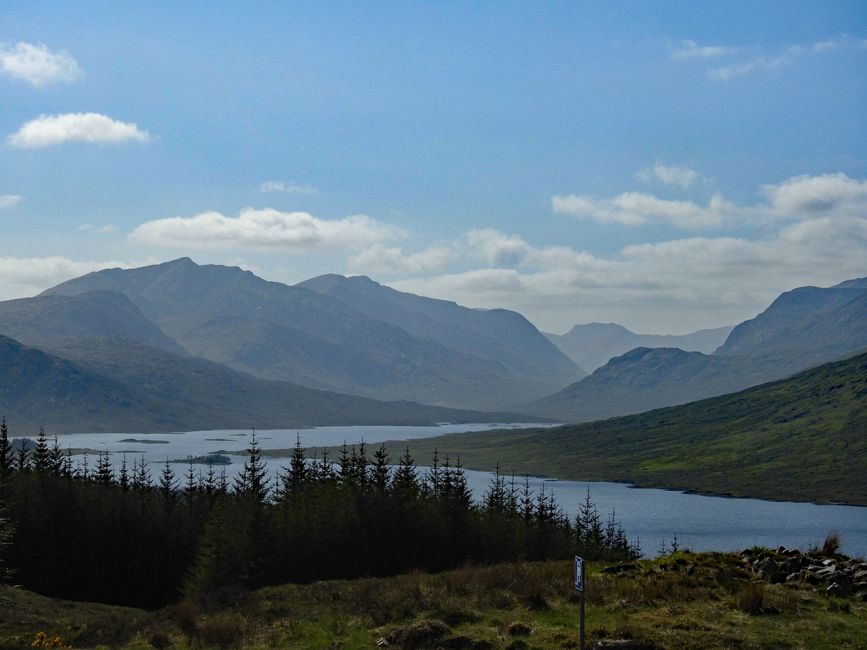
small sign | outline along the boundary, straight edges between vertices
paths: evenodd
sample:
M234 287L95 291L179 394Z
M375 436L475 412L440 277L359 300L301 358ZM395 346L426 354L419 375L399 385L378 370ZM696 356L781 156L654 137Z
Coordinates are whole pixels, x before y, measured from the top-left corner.
M579 556L575 556L575 574L574 572L575 586L576 590L583 592L585 587L584 570L584 560Z

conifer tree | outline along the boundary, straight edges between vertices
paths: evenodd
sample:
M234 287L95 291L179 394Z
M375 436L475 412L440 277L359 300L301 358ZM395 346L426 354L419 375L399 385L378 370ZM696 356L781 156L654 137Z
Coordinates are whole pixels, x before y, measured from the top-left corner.
M56 475L62 475L64 472L64 468L65 460L63 452L56 435L55 434L52 446L50 447L48 457L48 468L50 472Z
M255 430L252 431L250 445L247 450L248 457L240 474L235 480L235 492L250 499L255 503L264 504L268 497L269 489L265 462L262 458L261 449L258 445Z
M382 495L388 492L390 475L389 460L389 455L383 443L374 453L371 481L374 491L378 494Z
M8 428L5 416L0 419L0 478L11 472L13 467L13 450L8 437Z
M99 452L96 470L93 477L94 481L102 485L111 485L114 479L109 452Z
M122 460L118 478L118 483L121 488L125 491L129 489L130 483L130 479L128 470L127 465L126 453L123 453Z
M163 469L161 473L158 488L163 497L164 501L168 504L170 504L174 501L177 484L175 474L168 459L166 459Z
M44 429L45 428L41 427L38 435L36 445L33 452L33 466L35 470L40 473L47 473L49 470L49 449Z
M310 471L306 463L305 456L305 451L300 442L300 433L296 437L296 441L288 467L284 468L280 475L279 497L284 497L292 495L297 495L302 492L305 482L309 480Z
M483 499L484 506L487 511L495 513L501 513L506 511L507 497L507 491L504 476L501 474L499 461L495 467L495 472L490 481L489 487Z
M399 462L392 481L392 491L397 494L406 497L415 497L418 493L419 489L417 473L413 460L410 454L409 447L406 447L405 452L400 458Z

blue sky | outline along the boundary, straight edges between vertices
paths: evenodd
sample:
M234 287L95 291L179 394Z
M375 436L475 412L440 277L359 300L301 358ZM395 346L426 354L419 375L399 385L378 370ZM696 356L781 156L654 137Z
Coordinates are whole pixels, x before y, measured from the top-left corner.
M188 255L200 262L238 264L269 278L293 283L323 272L366 274L393 286L474 306L517 308L542 328L560 332L577 322L614 320L638 330L675 332L736 322L756 314L779 292L801 284L830 284L867 273L867 8L864 2L590 3L181 3L7 2L0 17L0 299L31 294L67 277L107 265L136 265Z

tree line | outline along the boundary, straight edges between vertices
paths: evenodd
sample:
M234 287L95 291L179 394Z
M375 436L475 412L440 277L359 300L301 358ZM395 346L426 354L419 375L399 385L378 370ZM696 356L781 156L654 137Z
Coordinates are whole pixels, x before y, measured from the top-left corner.
M383 446L372 451L364 444L344 448L332 459L326 449L309 457L298 440L288 463L273 481L268 479L262 451L253 432L242 471L231 479L212 465L200 470L191 463L179 476L168 461L154 477L143 456L129 462L124 455L116 467L108 453L100 453L93 465L62 451L56 439L51 443L42 431L31 449L12 447L5 420L0 420L0 573L34 591L63 598L157 607L187 595L211 593L218 589L340 578L393 575L413 570L438 571L463 565L522 560L566 559L577 553L589 558L622 559L639 556L638 544L631 544L612 515L603 521L588 493L574 520L566 516L551 491L532 491L529 482L496 471L482 500L474 503L460 462L434 455L429 468L418 468L408 449L394 461Z

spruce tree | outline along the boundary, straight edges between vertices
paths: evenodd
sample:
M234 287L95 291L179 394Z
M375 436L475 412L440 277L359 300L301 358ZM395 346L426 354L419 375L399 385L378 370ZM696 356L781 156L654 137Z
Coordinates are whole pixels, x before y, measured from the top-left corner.
M389 455L383 443L374 453L371 481L374 491L379 494L384 494L388 491L390 474L389 461Z
M49 470L49 449L44 429L45 428L41 427L38 435L36 445L33 452L33 466L35 470L40 473L47 473Z
M0 478L11 472L13 467L13 449L8 437L8 428L6 419L4 415L0 420Z
M240 474L235 480L234 487L237 494L251 499L254 503L263 504L268 499L269 487L265 462L262 458L261 450L256 439L255 429L251 435L250 445L247 451L248 457Z
M399 459L398 466L395 471L391 486L392 492L399 495L414 497L418 494L419 488L417 473L413 460L410 454L409 447L406 447L405 452Z

